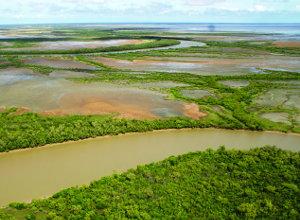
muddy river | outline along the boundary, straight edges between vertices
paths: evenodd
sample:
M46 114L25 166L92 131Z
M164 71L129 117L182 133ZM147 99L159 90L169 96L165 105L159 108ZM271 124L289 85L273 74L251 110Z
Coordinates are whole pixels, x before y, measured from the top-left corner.
M14 201L28 201L49 196L62 189L73 186L86 184L103 176L124 171L130 168L134 168L138 165L158 161L173 155L177 155L193 151L197 151L206 149L210 147L214 149L221 145L225 145L229 148L248 149L252 147L260 147L266 145L276 145L284 149L295 151L299 150L300 134L287 134L271 132L235 131L231 130L213 129L185 129L183 130L170 130L141 133L129 134L110 137L102 137L74 142L50 145L38 148L10 152L0 154L0 176L2 177L0 183L0 205L3 206Z

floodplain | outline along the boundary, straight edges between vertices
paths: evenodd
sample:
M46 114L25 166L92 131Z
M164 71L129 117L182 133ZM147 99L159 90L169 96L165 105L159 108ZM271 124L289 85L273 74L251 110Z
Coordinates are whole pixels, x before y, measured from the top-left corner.
M232 31L191 31L188 25L172 29L167 26L147 27L112 25L82 25L2 27L0 33L0 175L7 177L0 184L0 206L0 219L72 219L123 218L181 218L186 219L211 217L220 218L264 218L276 215L282 218L299 219L298 191L299 181L295 174L299 171L300 96L300 63L299 34ZM89 186L77 187L111 174L116 171L122 173L93 182ZM162 160L170 156L166 161L143 166L137 166ZM220 211L209 215L208 207ZM180 197L177 192L184 192L187 196ZM160 198L167 200L159 206ZM188 204L184 210L179 204ZM205 204L202 208L192 204ZM205 194L203 189L208 189L209 193ZM200 164L207 159L205 166ZM181 189L180 183L187 187ZM116 196L108 193L112 190ZM278 147L263 147L269 145Z

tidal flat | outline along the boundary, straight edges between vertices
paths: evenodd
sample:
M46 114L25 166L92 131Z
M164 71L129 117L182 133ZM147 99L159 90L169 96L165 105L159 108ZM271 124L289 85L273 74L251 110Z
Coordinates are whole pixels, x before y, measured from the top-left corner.
M115 68L127 70L142 71L172 72L183 72L192 73L200 75L232 75L247 74L255 72L254 69L283 69L289 71L293 71L300 72L300 59L297 57L285 57L267 56L263 56L252 58L234 59L194 57L190 55L185 58L183 53L178 57L143 57L143 59L126 60L116 59L105 57L95 57L91 59L94 61Z
M294 119L288 127L268 117L260 117L262 113L282 112L292 119L299 113L299 89L297 85L299 81L300 59L296 45L299 40L296 35L261 33L204 33L164 31L156 29L149 32L136 29L120 30L116 27L97 27L82 29L72 26L59 29L51 27L39 27L6 28L1 31L0 87L1 92L0 101L1 108L8 112L12 108L22 108L45 117L71 116L108 115L130 119L187 118L200 121L211 126L222 127L227 123L230 128L238 128L260 130L298 131L299 127ZM6 54L1 50L16 51L16 54ZM25 48L27 52L23 54L17 52ZM215 110L218 105L223 111Z

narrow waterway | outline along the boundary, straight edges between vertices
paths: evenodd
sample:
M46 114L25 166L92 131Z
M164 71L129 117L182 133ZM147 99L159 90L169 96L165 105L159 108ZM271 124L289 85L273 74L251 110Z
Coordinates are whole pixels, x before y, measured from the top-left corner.
M197 47L201 47L206 46L206 44L202 42L194 41L180 40L180 43L176 45L167 46L163 47L152 48L136 49L132 50L116 51L106 52L104 53L111 54L119 53L136 52L140 52L156 50L162 50L175 49L182 48ZM96 53L92 53L93 56Z
M295 151L299 151L300 147L300 134L286 134L275 132L264 132L242 131L215 129L186 129L182 130L169 130L144 133L138 133L109 137L102 137L80 141L55 144L33 149L23 150L0 154L0 207L14 201L28 201L49 196L62 189L73 186L86 184L103 176L109 175L133 168L140 164L144 164L165 159L169 156L182 154L194 151L204 150L210 147L214 149L221 145L225 145L229 148L246 149L268 145L276 145L284 149Z

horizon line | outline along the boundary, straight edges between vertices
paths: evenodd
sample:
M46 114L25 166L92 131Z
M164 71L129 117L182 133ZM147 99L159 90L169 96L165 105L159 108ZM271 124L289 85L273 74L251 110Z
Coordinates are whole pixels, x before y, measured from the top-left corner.
M37 23L33 23L30 22L26 23L0 23L0 26L20 25L55 25L74 24L299 24L300 26L300 22L53 22Z

